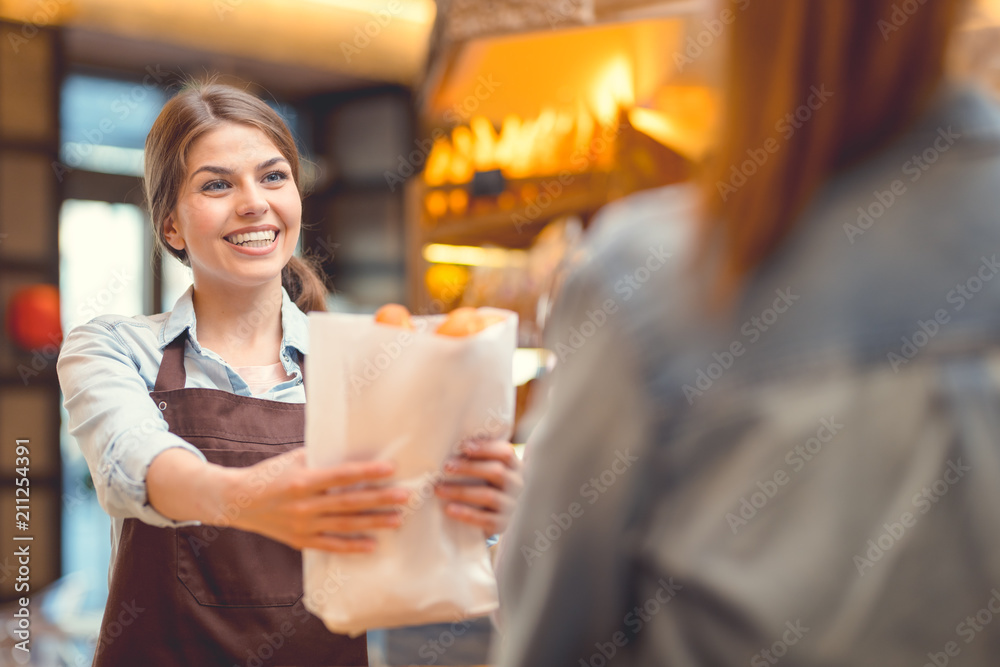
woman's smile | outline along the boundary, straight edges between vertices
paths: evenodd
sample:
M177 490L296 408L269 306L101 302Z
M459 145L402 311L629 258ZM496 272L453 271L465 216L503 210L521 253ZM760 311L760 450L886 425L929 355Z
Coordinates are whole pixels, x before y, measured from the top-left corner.
M277 241L280 231L271 227L261 227L259 228L247 228L239 230L225 236L224 240L238 252L254 256L264 255L270 253L278 246Z

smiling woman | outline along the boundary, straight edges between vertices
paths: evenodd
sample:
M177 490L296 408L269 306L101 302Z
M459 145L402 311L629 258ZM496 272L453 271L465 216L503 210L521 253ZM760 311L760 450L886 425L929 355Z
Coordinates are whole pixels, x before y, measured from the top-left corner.
M101 315L73 329L64 344L57 364L71 431L87 459L100 503L113 519L110 590L94 664L171 666L243 663L264 640L277 665L367 665L365 638L332 634L304 607L301 548L362 554L376 549L375 531L399 529L409 491L387 479L395 472L392 462L353 462L309 469L303 451L305 400L303 369L309 346L305 312L323 309L324 283L310 265L293 255L302 225L298 154L289 130L273 110L254 96L231 87L207 83L187 87L165 105L146 139L145 191L155 236L164 249L192 268L193 284L167 314L131 317ZM489 442L449 462L448 469L469 482L438 485L444 514L494 534L506 526L520 482L519 462L508 442ZM115 618L123 604L144 610L123 633Z
M147 139L145 177L147 200L156 238L165 249L187 265L192 265L185 238L201 237L215 225L224 225L216 230L216 240L252 256L267 256L276 251L269 263L280 263L283 287L302 310L324 310L325 286L313 268L304 260L292 256L301 226L301 194L299 190L299 158L294 140L277 114L258 98L226 86L209 84L191 88L191 94L180 94L168 102ZM227 235L273 232L276 240L263 248L232 244ZM241 224L225 226L225 213L235 202ZM272 267L267 264L239 270L265 275ZM230 263L217 268L229 269L235 257L229 256ZM207 281L213 273L209 270L203 278Z

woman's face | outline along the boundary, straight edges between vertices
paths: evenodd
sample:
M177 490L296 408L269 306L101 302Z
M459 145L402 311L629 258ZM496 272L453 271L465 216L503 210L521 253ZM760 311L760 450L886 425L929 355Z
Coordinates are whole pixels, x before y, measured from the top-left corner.
M271 141L259 129L236 123L227 123L195 140L189 151L186 175L174 210L165 223L164 231L167 242L176 249L186 251L197 287L225 286L256 287L274 281L280 282L281 271L292 255L299 237L301 220L301 199L291 175L290 165Z

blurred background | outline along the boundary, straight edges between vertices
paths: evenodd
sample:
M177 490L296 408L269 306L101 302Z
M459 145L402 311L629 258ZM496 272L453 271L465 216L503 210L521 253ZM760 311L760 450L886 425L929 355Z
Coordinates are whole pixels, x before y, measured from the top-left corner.
M711 147L712 129L721 105L714 84L728 26L734 18L709 0L439 0L22 0L0 0L0 300L6 323L0 346L0 470L4 516L0 526L0 604L17 598L12 544L16 439L30 439L32 563L31 588L36 637L33 665L88 665L107 592L108 519L98 505L84 460L65 429L54 365L62 332L107 311L129 315L166 311L190 283L190 272L172 257L156 257L140 188L145 134L183 77L219 74L221 81L252 89L288 121L305 161L304 230L300 252L319 258L328 279L330 310L370 313L385 302L402 302L419 314L443 312L461 305L490 305L516 310L521 321L516 372L520 442L532 427L521 419L535 382L550 364L539 337L564 264L594 214L605 203L635 191L683 181ZM955 49L954 68L1000 91L1000 0L974 2ZM0 663L10 659L8 632Z

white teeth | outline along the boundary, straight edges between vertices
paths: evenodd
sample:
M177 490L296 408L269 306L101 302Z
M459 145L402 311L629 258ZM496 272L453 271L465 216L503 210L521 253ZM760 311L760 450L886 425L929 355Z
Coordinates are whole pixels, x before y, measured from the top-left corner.
M226 238L229 242L246 247L265 247L273 242L277 236L275 230L267 230L265 231L258 231L247 233L242 233L228 236Z

